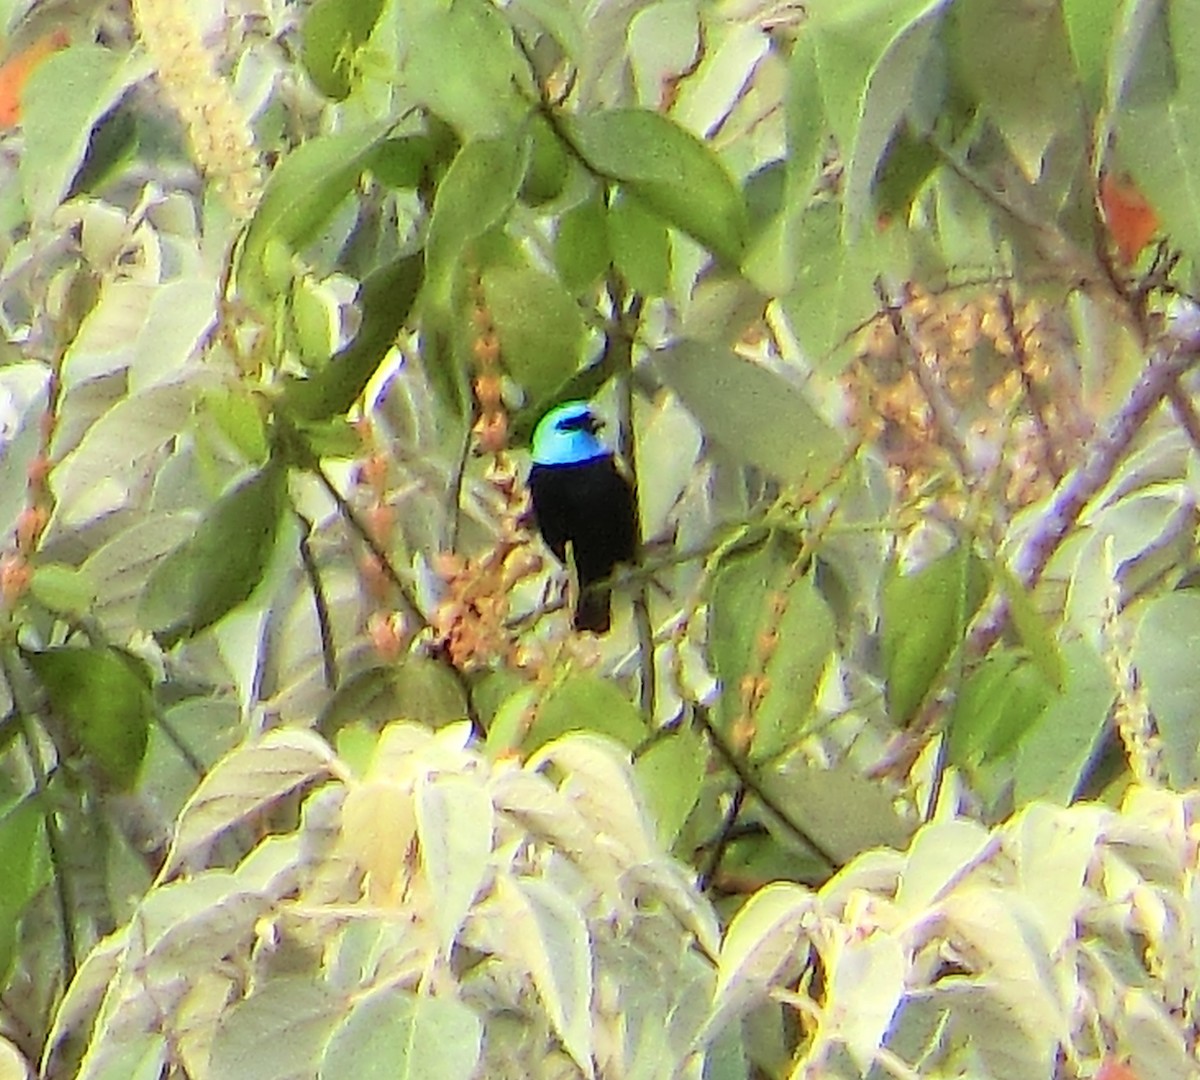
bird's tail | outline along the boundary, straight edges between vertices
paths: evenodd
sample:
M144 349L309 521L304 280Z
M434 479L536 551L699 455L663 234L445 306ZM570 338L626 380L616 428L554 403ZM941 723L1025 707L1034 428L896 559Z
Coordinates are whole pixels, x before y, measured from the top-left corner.
M582 590L573 616L573 626L578 631L586 630L596 633L606 633L611 627L611 588L599 586L592 586Z

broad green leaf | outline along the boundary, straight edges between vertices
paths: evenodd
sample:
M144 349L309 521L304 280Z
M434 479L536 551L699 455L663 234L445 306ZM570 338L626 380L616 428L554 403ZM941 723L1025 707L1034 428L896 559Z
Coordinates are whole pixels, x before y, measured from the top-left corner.
M438 188L433 207L425 250L427 281L439 302L448 303L452 273L460 264L464 250L470 242L501 222L514 204L526 171L530 154L530 141L526 138L499 137L477 139L464 145L455 158Z
M594 286L610 265L606 210L599 197L590 197L561 216L555 236L554 256L556 269L566 288L576 293L581 293Z
M666 295L670 291L672 265L670 237L666 223L634 195L619 188L613 195L606 219L608 243L613 263L631 289L650 297Z
M324 1046L345 1008L344 999L328 987L323 979L296 974L270 979L258 985L250 996L234 1003L222 1018L213 1039L208 1074L213 1080L283 1080L300 1075L311 1075Z
M1188 589L1159 596L1150 603L1138 629L1133 652L1133 659L1145 687L1163 745L1170 785L1178 790L1194 786L1200 776L1197 753L1200 742L1200 714L1195 662L1200 650L1200 594Z
M570 175L571 162L562 141L545 116L536 114L530 118L529 127L531 142L531 152L529 164L519 195L522 201L531 206L537 207L554 199L562 193Z
M585 328L579 305L554 278L529 265L489 267L482 275L483 294L487 309L499 338L505 370L522 386L529 400L541 401L580 367L582 356Z
M265 305L288 283L279 276L278 265L288 266L293 253L313 240L347 195L351 195L387 130L380 124L311 138L285 157L271 173L256 212L246 232L237 263L237 284L245 299L254 304Z
M46 692L53 710L63 719L70 734L111 782L123 789L134 784L148 745L149 727L156 713L148 675L138 661L112 647L79 648L63 646L24 655Z
M793 564L797 554L773 536L749 553L736 552L720 565L713 584L709 638L715 672L722 685L718 717L727 736L750 741L742 748L758 759L769 758L797 744L810 727L817 689L835 644L833 617L808 576L795 574ZM767 690L753 712L747 715L742 690L745 679L764 676ZM764 637L771 631L779 636L764 658ZM747 726L741 731L734 731L739 722Z
M989 832L978 822L962 819L938 820L923 826L916 834L909 849L907 862L896 893L895 902L900 911L914 915L927 909L960 874L968 866L977 861L990 842Z
M421 864L438 901L433 914L440 933L440 945L447 958L464 920L484 882L493 848L493 804L486 790L478 780L470 777L434 774L421 776L415 792L417 836L419 841Z
M815 34L804 33L796 43L790 63L785 103L786 110L787 160L788 186L793 196L806 201L811 192L822 162L828 130L828 124L820 83Z
M481 1021L469 1007L451 996L420 996L392 990L360 996L328 1042L317 1074L320 1080L423 1080L435 1077L439 1080L468 1080L474 1076L482 1045L483 1030Z
M330 776L336 759L327 744L311 731L292 728L279 728L252 742L240 745L219 761L201 782L178 817L174 839L163 870L163 877L168 877L208 847L216 838L305 784Z
M664 219L686 233L731 265L740 263L746 241L747 218L740 192L716 155L703 141L662 115L647 110L621 109L562 119L563 129L580 156L597 175L622 184Z
M26 798L8 810L0 819L0 872L4 874L5 887L0 892L0 980L7 984L16 949L19 920L26 907L50 880L50 866L44 834L44 808L37 799Z
M1066 673L1061 647L1046 620L1034 605L1028 590L1022 586L1005 564L996 561L990 568L997 577L1008 605L1013 624L1032 661L1036 665L1050 685L1059 690L1065 685Z
M1055 696L1055 689L1038 666L1011 652L1005 651L991 654L966 681L956 699L949 723L949 761L958 764L977 764L985 760L1008 756Z
M699 799L708 761L708 750L700 733L686 724L679 729L659 738L638 757L635 763L635 771L656 824L659 843L669 850Z
M542 25L569 58L577 61L584 51L586 34L580 12L574 6L562 4L560 0L514 0L512 8L526 12Z
M464 139L492 136L511 130L537 97L526 60L517 45L510 23L496 6L486 0L455 0L448 4L435 6L413 19L406 29L407 56L401 77L409 94L458 131Z
M319 90L328 97L338 100L346 98L351 92L356 54L369 39L383 9L383 0L356 0L352 4L340 0L316 0L305 16L301 42L301 60L307 73Z
M819 414L802 391L777 373L742 358L727 348L685 339L654 354L654 365L711 438L736 460L755 466L786 483L817 491L830 480L845 451L842 437Z
M130 85L142 77L146 61L93 45L71 46L45 59L28 78L22 94L22 121L25 137L20 166L22 188L28 209L35 218L43 219L63 200L86 154L93 128L115 106Z
M331 740L344 725L361 721L381 725L400 717L414 721L432 729L440 728L463 718L468 710L462 685L442 663L421 656L410 656L398 663L365 668L346 679L323 708L317 721L317 729Z
M1019 806L1040 797L1066 804L1076 796L1079 784L1105 732L1109 710L1115 694L1107 669L1094 647L1081 639L1065 645L1063 651L1066 673L1064 692L1049 704L1019 745L1015 768L1014 801Z
M593 992L592 952L590 935L583 914L572 900L555 886L547 882L533 879L514 879L506 875L497 878L496 894L510 929L509 946L528 972L554 1028L563 1045L585 1075L592 1076L592 1028L590 1011Z
M638 709L612 681L593 673L579 672L572 675L549 692L537 707L536 715L522 745L528 754L569 732L582 730L609 736L630 749L636 748L647 736L646 725Z
M307 379L288 379L279 405L285 414L303 421L323 420L346 412L362 393L370 379L396 340L412 309L421 285L423 268L421 256L415 255L400 258L376 270L362 282L358 298L361 314L359 328L353 340Z
M902 726L910 722L949 659L961 645L966 626L987 595L984 569L965 542L914 573L904 574L893 564L884 583L882 602L882 647L887 686L888 712L895 724Z
M1105 101L1106 79L1113 38L1122 0L1062 0L1062 15L1073 60L1076 74L1085 92L1089 105L1094 111Z
M953 50L960 77L1008 143L1027 178L1033 181L1042 175L1043 160L1052 140L1078 132L1080 106L1069 43L1059 4L1033 5L1023 0L961 0L954 5L952 23L956 31Z
M142 617L146 628L168 645L195 634L212 625L250 597L263 578L272 557L287 498L287 469L273 460L221 497L202 517L194 534L153 569L142 593Z

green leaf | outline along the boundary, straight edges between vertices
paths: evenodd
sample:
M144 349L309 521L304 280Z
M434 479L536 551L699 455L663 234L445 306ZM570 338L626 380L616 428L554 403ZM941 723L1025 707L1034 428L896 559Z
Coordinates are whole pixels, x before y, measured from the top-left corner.
M52 612L77 615L90 613L95 600L96 590L90 575L86 571L60 563L39 563L35 566L29 589L34 598Z
M739 551L723 561L715 577L710 604L711 620L709 633L714 670L722 685L719 716L723 731L730 737L738 720L749 721L750 729L738 735L739 741L749 736L752 740L746 748L755 759L769 758L796 744L808 729L819 684L835 644L833 617L808 576L795 576L793 565L797 553L774 535L749 553ZM765 676L767 692L748 717L741 689L745 678ZM764 661L763 635L771 631L779 635Z
M471 1080L480 1056L483 1033L481 1021L469 1007L452 997L417 996L396 990L359 997L327 1044L318 1072L319 1080L423 1080L434 1076L441 1080Z
M635 762L635 771L657 827L658 839L663 848L669 850L699 799L708 761L708 751L701 733L686 725L657 739Z
M407 57L402 71L405 88L411 96L457 130L464 139L496 135L509 130L527 113L537 96L525 58L517 46L510 23L496 6L486 0L454 0L447 4L439 4L411 21L406 30Z
M1061 691L1065 684L1066 673L1061 647L1046 620L1034 605L1028 589L1023 587L1004 563L996 561L990 569L996 576L1006 599L1013 625L1033 662L1051 686Z
M740 191L721 162L707 144L666 117L649 110L620 109L561 119L562 128L578 153L595 173L625 186L665 220L685 232L725 261L737 266L744 252L748 225Z
M274 460L226 493L205 513L193 535L153 568L142 594L141 613L143 625L167 647L212 625L250 597L264 576L273 553L287 495L287 470Z
M0 981L7 985L15 954L19 921L26 907L50 880L50 866L44 833L43 808L37 799L26 798L8 810L0 819L0 870L5 884L0 893Z
M1041 177L1043 160L1052 140L1079 131L1079 104L1069 43L1059 4L1032 5L1023 0L961 0L954 5L952 23L958 32L952 48L961 81L971 90L1014 153L1025 175L1032 181Z
M503 221L515 202L526 171L530 153L529 138L483 138L468 143L461 148L438 188L433 207L425 251L427 280L439 303L448 303L453 271L459 267L464 250L470 242Z
M954 764L973 765L987 760L1006 756L1014 751L1018 742L1033 725L1055 695L1055 688L1036 665L1011 652L1000 652L989 655L967 681L958 695L949 722L949 760Z
M1118 13L1122 5L1120 0L1062 0L1062 14L1076 74L1085 92L1089 104L1095 112L1105 101L1106 77Z
M289 261L293 253L313 240L344 199L354 191L364 170L368 168L386 129L382 124L310 138L282 160L270 175L259 206L247 230L237 262L236 277L239 290L250 303L266 305L279 288L277 265Z
M463 719L468 711L461 685L444 665L428 658L411 656L398 663L366 668L345 680L322 710L317 722L317 729L330 740L345 724L362 721L381 725L401 717L435 729Z
M519 193L522 201L531 206L537 207L555 198L563 192L570 174L570 160L562 141L545 116L536 113L530 120L531 152L530 163Z
M566 288L579 294L594 286L610 265L610 259L605 207L599 197L594 196L582 202L561 216L555 237L554 256L558 274Z
M329 1036L345 1007L344 1000L319 978L296 974L269 979L256 986L253 994L233 1004L222 1016L213 1039L207 1075L214 1080L281 1080L300 1075L311 1075Z
M1105 732L1108 716L1115 694L1108 671L1094 647L1081 639L1066 645L1063 650L1066 673L1064 692L1049 704L1019 745L1015 766L1014 802L1019 806L1039 798L1051 799L1064 804L1076 797L1079 784Z
M371 273L362 283L358 298L361 314L359 329L353 340L308 379L289 379L280 400L281 411L295 419L305 421L324 420L346 412L362 393L370 379L396 340L412 309L421 286L423 267L421 255L413 255L397 259Z
M144 60L135 61L115 51L88 44L66 48L45 59L30 75L22 93L22 122L25 138L20 161L21 182L26 204L34 218L44 218L62 201L85 158L94 126L113 108L129 86L141 78Z
M548 395L580 367L585 331L583 316L577 303L554 278L528 265L516 266L493 266L483 272L482 281L485 303L499 338L505 368L524 390L528 399L538 401Z
M112 647L78 648L64 646L24 655L45 690L53 709L66 723L68 731L111 782L125 790L134 784L148 744L149 726L156 712L148 675L128 654Z
M914 573L903 575L895 564L890 567L884 584L881 610L883 658L887 682L888 709L893 722L901 726L911 721L948 660L960 646L967 623L986 597L986 577L984 569L967 544L961 544Z
M649 297L666 295L670 291L672 265L670 237L666 223L635 196L621 188L614 193L607 215L607 237L613 263L632 289Z
M612 681L593 673L582 672L574 674L548 692L538 707L532 724L522 744L525 753L531 753L568 732L582 730L609 736L630 749L636 748L646 737L648 732L640 711Z
M757 467L786 483L818 490L830 480L845 452L842 438L818 413L801 390L780 375L719 346L684 339L654 354L654 365L704 429L734 459Z
M328 97L338 100L346 98L354 87L351 78L357 53L370 37L383 9L383 0L356 0L352 4L340 0L317 0L309 10L304 22L301 44L301 61L307 73L319 90Z
M1145 686L1162 741L1169 782L1176 789L1192 788L1200 779L1197 752L1200 741L1200 713L1197 709L1198 687L1196 675L1196 658L1200 653L1200 594L1189 589L1161 596L1151 601L1139 626L1133 650L1133 660Z
M786 248L794 264L794 282L782 301L788 318L802 344L822 374L837 375L849 357L852 332L876 314L880 305L874 282L908 262L906 232L898 226L862 229L851 244L842 236L841 211L836 203L824 201L794 209Z

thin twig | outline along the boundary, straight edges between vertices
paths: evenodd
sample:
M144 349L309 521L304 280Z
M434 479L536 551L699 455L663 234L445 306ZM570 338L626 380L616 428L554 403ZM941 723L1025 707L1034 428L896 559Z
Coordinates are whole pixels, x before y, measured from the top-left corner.
M299 543L299 552L304 571L311 591L318 625L325 683L327 690L335 691L340 681L337 663L330 612L320 572L310 544L313 523L297 512L301 528Z
M729 806L726 811L719 829L712 843L711 849L703 867L697 875L696 888L701 892L705 892L710 888L722 860L727 850L743 806L748 789L745 784L739 783L735 789Z
M840 869L843 863L833 855L804 829L774 797L767 792L748 764L740 759L713 725L704 708L698 707L695 712L697 721L704 730L717 753L735 774L743 786L791 833L834 869Z

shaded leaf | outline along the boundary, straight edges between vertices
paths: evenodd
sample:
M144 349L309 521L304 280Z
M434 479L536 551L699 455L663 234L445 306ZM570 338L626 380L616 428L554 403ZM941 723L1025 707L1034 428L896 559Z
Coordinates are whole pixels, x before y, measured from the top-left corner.
M212 625L250 597L261 581L271 559L286 501L286 469L274 460L221 497L201 519L194 534L153 568L142 594L141 612L144 626L168 646Z
M555 266L564 285L573 292L582 292L596 283L610 265L610 259L605 207L598 197L592 197L574 207L559 218L554 247Z
M686 725L658 739L637 758L634 768L656 825L659 843L666 849L670 848L699 799L708 761L708 751L701 733Z
M528 754L569 732L586 731L609 736L630 749L637 747L647 736L646 725L639 711L613 681L592 673L580 672L572 675L547 693L537 708L535 718L521 745Z
M129 655L112 647L78 648L65 646L24 655L45 690L55 712L60 715L91 761L118 787L127 788L134 784L147 748L149 728L156 712L148 675Z
M423 278L423 259L418 255L400 258L373 271L361 284L358 297L361 317L358 331L352 341L307 379L288 379L279 406L287 414L303 421L320 421L346 412L362 393L371 377L395 342L414 305Z
M1196 750L1200 743L1200 713L1197 709L1196 660L1200 653L1200 595L1188 589L1161 596L1151 601L1138 629L1133 651L1133 659L1145 687L1164 749L1168 776L1172 786L1180 790L1195 785L1200 775Z
M317 722L318 730L330 740L347 723L370 722L382 725L398 718L411 720L429 728L440 728L463 718L468 710L462 687L443 663L419 656L408 656L402 662L365 668L342 682L322 710Z
M666 223L635 196L619 188L613 195L606 218L608 243L614 265L632 289L647 296L661 296L669 293L672 267L670 239Z

